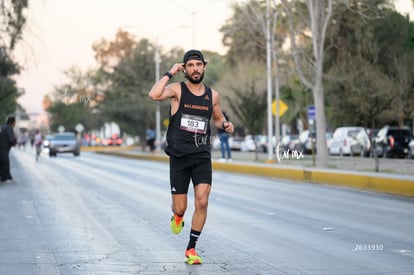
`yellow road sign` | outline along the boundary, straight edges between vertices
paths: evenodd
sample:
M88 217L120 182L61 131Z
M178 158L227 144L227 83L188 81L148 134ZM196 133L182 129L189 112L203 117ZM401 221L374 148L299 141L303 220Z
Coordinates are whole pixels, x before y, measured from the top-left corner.
M163 120L163 124L165 128L168 128L169 123L169 119L167 118Z
M279 100L279 117L283 116L283 115L288 109L288 105L287 105L281 100ZM276 105L276 101L275 99L272 103L272 112L275 117L276 115L276 111L277 107Z

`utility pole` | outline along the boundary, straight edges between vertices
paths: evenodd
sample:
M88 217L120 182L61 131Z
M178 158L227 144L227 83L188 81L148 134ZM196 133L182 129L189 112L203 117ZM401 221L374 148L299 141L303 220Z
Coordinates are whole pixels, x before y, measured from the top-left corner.
M273 134L272 111L272 84L271 51L271 41L270 18L270 13L269 0L266 0L266 57L267 79L267 114L268 122L267 126L268 132L268 142L267 146L268 154L268 161L273 160L273 146L272 142L273 138Z
M156 100L156 152L161 151L161 131L160 112L160 102ZM155 64L155 83L159 81L160 75L160 61L161 63L160 52L158 42L159 41L156 41L155 54L154 58Z

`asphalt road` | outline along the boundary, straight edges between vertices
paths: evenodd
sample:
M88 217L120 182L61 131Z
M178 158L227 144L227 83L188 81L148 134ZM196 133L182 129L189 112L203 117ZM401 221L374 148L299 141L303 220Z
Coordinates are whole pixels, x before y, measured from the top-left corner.
M190 219L193 208L191 201L186 216L187 225L180 235L173 235L169 230L170 202L167 164L84 153L78 159L66 154L53 159L43 155L39 163L35 162L34 153L14 150L11 156L12 173L16 181L0 184L0 274L209 274L414 274L414 199L335 187L240 175L215 171L213 189L210 199L208 220L197 246L205 263L200 266L188 266L183 262L184 250L188 240Z

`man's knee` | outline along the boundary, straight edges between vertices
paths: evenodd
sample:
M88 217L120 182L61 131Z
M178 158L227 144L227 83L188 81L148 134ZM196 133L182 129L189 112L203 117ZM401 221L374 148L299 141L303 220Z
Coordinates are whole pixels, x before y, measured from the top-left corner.
M180 215L178 216L184 215L187 205L187 196L183 194L178 194L180 195L173 195L173 199L172 210L175 214Z
M195 199L195 205L196 209L203 210L207 209L208 205L208 196L201 196L203 197L199 197Z
M183 216L185 214L186 208L185 206L181 205L173 205L172 207L173 213L179 216Z

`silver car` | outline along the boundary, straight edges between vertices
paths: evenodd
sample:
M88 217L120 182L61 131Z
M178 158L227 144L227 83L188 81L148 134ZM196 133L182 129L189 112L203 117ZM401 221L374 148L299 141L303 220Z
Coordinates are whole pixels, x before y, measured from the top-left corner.
M75 134L70 132L65 132L67 133L61 133L54 135L54 137L50 140L49 149L49 157L56 156L58 152L59 153L73 153L75 157L80 155L80 143L77 139Z

